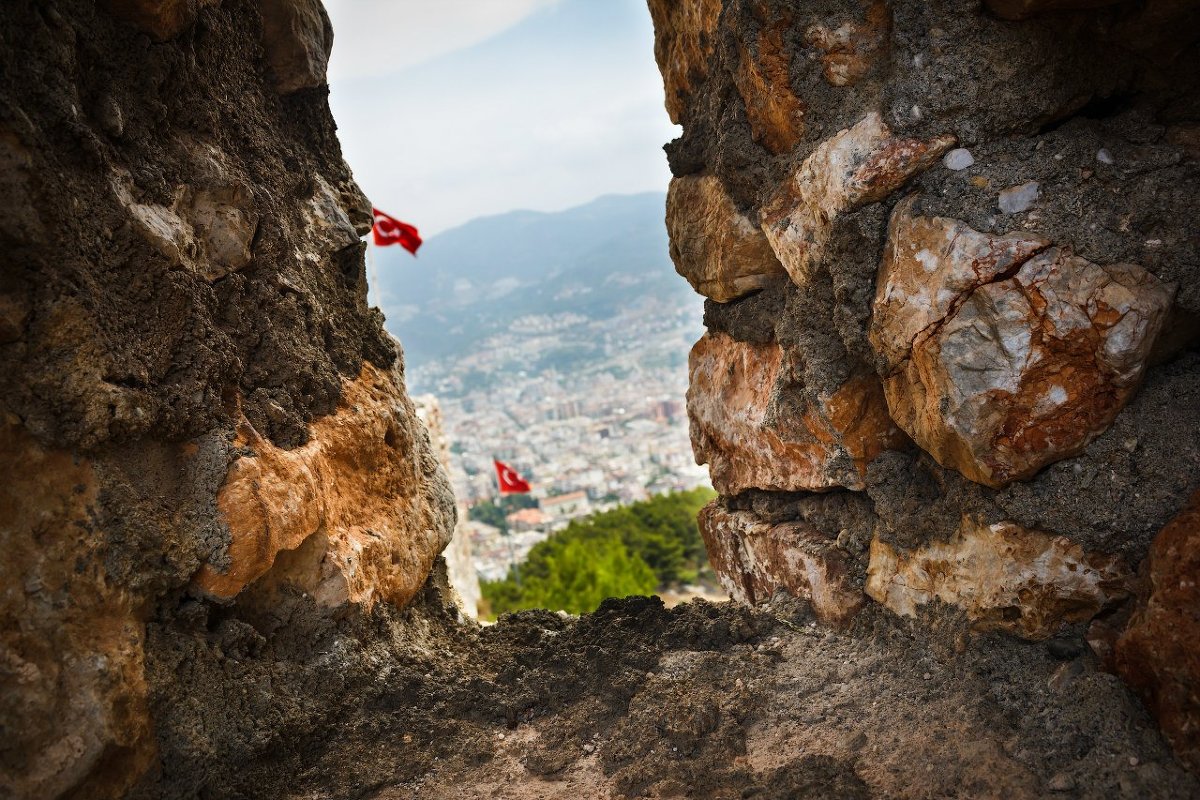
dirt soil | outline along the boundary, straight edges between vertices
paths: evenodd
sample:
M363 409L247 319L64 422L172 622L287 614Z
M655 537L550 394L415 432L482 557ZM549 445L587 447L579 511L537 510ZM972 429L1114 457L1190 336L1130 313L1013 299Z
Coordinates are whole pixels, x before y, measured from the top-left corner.
M290 617L272 633L265 618L216 619L197 606L194 630L156 630L153 669L174 671L190 693L156 697L162 769L139 788L140 797L300 798L869 798L1200 797L1200 783L1175 762L1144 708L1115 677L1103 671L1078 635L1035 644L969 630L964 620L945 610L908 622L871 607L844 633L819 627L806 604L783 598L758 609L696 601L667 610L658 598L613 599L580 619L542 611L510 615L488 628L458 621L436 588L430 588L403 613L380 607L371 619L316 623L307 598L288 597L271 612ZM206 686L223 696L198 702ZM317 700L340 695L340 705Z

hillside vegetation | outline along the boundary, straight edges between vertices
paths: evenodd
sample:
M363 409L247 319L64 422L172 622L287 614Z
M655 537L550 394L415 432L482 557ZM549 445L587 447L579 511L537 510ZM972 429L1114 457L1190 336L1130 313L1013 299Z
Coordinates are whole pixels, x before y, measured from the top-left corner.
M671 585L694 582L707 567L707 557L695 518L701 507L715 495L710 489L698 488L690 491L669 493L572 522L567 528L533 547L526 562L511 570L504 580L482 583L483 599L491 616L525 609L542 608L578 613L592 612L605 598L652 594Z

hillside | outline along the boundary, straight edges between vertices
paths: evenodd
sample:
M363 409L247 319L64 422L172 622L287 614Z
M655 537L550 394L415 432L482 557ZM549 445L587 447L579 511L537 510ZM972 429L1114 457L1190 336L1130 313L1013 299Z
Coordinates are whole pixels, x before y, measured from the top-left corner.
M507 330L513 321L525 315L577 314L592 320L609 318L647 295L669 306L688 302L692 293L676 277L668 253L667 237L663 221L664 195L657 193L605 196L579 207L553 213L518 211L477 219L428 239L415 260L398 248L376 249L379 302L387 318L386 328L404 342L408 365L417 367L431 360L465 353L484 337Z

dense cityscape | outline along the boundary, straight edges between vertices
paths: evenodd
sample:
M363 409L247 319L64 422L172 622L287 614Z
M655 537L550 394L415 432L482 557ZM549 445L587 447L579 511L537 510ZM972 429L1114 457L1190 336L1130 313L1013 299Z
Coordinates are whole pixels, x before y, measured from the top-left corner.
M468 356L421 365L410 372L414 387L437 397L451 454L451 475L457 497L467 507L497 497L493 457L512 465L531 482L538 507L514 511L507 518L508 537L496 526L476 521L467 523L480 578L502 578L513 561L521 561L532 546L576 517L657 494L708 485L707 469L695 465L689 441L684 399L687 387L686 354L701 332L699 301L666 309L649 298L608 319L594 320L576 314L532 315L516 319L504 333L490 337Z

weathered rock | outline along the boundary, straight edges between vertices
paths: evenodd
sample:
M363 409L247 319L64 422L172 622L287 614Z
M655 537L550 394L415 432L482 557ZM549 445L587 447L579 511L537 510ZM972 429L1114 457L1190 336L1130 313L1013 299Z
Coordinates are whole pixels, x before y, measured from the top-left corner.
M260 0L259 5L262 13L264 45L277 90L283 94L324 85L333 39L332 27L320 0Z
M878 381L873 375L856 375L830 394L819 394L815 402L800 406L799 389L790 383L782 349L777 343L757 344L736 341L726 334L707 334L693 348L689 360L688 408L692 445L698 463L708 463L714 487L723 494L734 494L749 488L785 491L820 490L838 487L861 489L867 465L883 450L902 446L906 440L887 415Z
M722 584L734 599L747 603L759 603L769 600L778 590L810 601L818 617L827 624L843 625L858 612L864 600L862 590L855 584L849 558L832 539L805 522L768 523L747 511L729 511L714 501L701 510L698 520L710 561Z
M879 201L936 162L955 142L953 136L941 136L928 140L894 138L878 113L871 112L851 128L843 130L820 144L799 166L763 211L763 228L772 247L794 283L804 287L814 267L821 262L836 217L866 204Z
M239 446L252 451L235 461L217 497L218 508L231 537L228 552L220 564L206 564L192 581L196 589L221 598L231 598L272 570L280 552L296 550L311 539L318 542L307 558L291 561L273 580L304 589L326 606L356 603L369 607L380 600L402 605L421 587L436 557L450 540L455 511L443 471L426 443L423 447L417 441L427 437L402 389L397 375L366 364L357 380L346 380L337 412L312 422L308 444L292 450L282 450L263 438L243 417L238 426Z
M789 77L792 56L784 41L792 21L790 11L778 15L772 14L764 22L752 47L750 41L738 40L739 61L734 76L734 83L744 103L753 138L773 154L783 154L796 146L804 132L804 103L791 92ZM766 17L769 13L763 3L756 7L760 15Z
M997 488L1033 474L1048 463L1076 454L1108 426L1133 393L1170 306L1171 290L1135 264L1096 265L1028 235L985 236L953 220L912 218L910 199L895 210L877 286L871 341L886 363L885 391L892 416L900 426L944 466L952 466L974 481Z
M178 186L171 207L159 204L134 202L132 185L127 175L118 174L111 183L114 193L126 208L139 234L171 263L187 268L211 283L248 265L251 259L251 248L259 217L253 210L249 189L235 184L197 190L189 186Z
M206 264L204 275L210 281L247 266L251 259L251 245L258 223L257 215L251 211L247 188L239 186L230 186L198 192L191 202L190 220Z
M1063 623L1081 623L1128 594L1130 575L1119 557L1089 553L1067 539L1005 522L988 525L967 516L949 541L931 543L909 553L876 538L871 545L865 593L897 614L915 616L917 607L937 600L960 607L981 628L1003 630L1031 639L1044 639L1054 634Z
M700 0L696 2L677 2L673 0L649 0L649 7L655 30L655 55L664 83L666 109L672 122L679 124L683 119L692 91L707 77L709 60L715 47L715 33L721 10L721 0Z
M886 245L878 276L869 337L872 345L883 359L886 372L893 372L908 358L917 339L950 316L973 290L1014 270L1036 253L1049 247L1050 241L1034 234L1018 233L996 236L980 233L955 220L920 216L913 212L919 197L914 194L898 203L890 219Z
M143 667L144 611L135 597L109 577L103 565L104 535L95 525L99 484L91 463L68 452L40 446L13 415L0 416L0 620L0 727L4 732L4 759L0 761L0 796L15 798L55 798L73 789L82 797L119 797L147 765L154 752Z
M726 302L761 288L787 275L760 229L748 218L738 211L715 176L686 176L672 179L667 197L666 225L671 238L670 253L678 273L687 279L697 292L719 302Z
M1178 757L1193 770L1200 770L1200 646L1200 540L1200 491L1196 491L1188 504L1156 537L1144 566L1137 607L1127 628L1116 643L1115 660L1119 674L1141 694L1154 714Z

